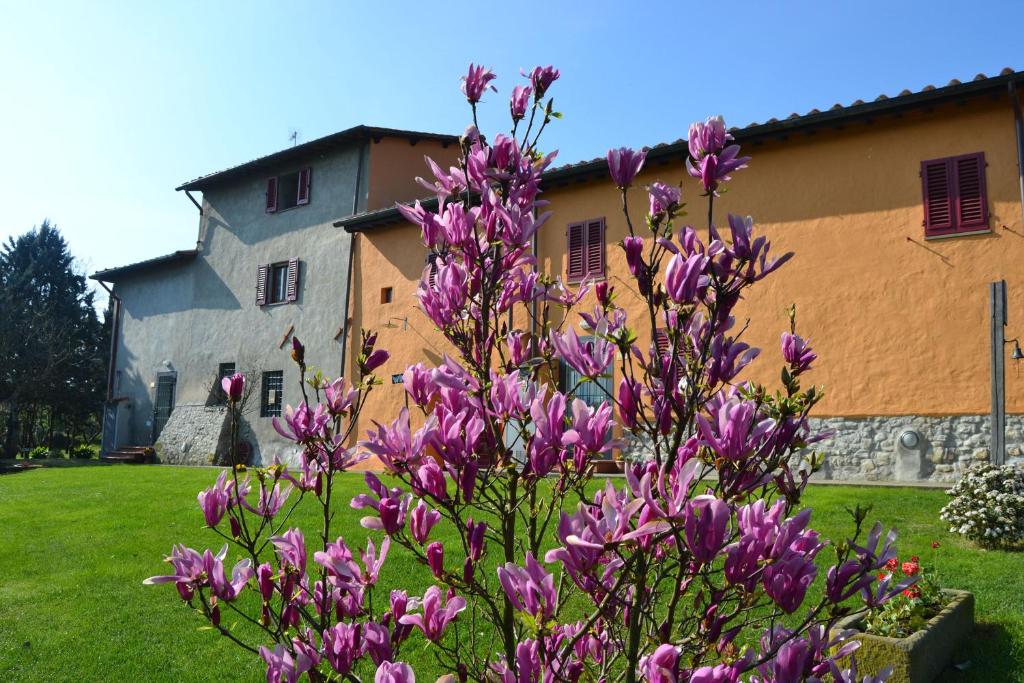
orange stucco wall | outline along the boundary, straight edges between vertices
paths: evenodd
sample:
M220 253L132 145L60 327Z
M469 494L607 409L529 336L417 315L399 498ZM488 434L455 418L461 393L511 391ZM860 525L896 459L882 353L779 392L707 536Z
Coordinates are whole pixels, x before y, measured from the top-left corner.
M429 169L424 160L424 156L430 156L445 169L454 163L460 150L455 142L446 146L434 140L421 140L412 145L408 139L395 137L385 137L377 141L370 141L369 146L367 211L389 208L397 202L409 201L423 196L428 192L414 180L416 176L430 176Z
M744 339L764 350L746 376L774 387L781 363L777 339L787 325L786 307L797 304L799 333L811 337L820 358L810 378L826 388L826 397L814 412L819 416L984 414L989 411L989 281L1006 279L1009 293L1009 337L1024 336L1024 241L1011 107L1004 99L941 107L926 113L887 118L744 148L754 158L749 168L738 172L715 208L716 222L724 226L726 211L753 215L758 232L770 236L775 254L796 251L794 260L754 288L737 309L738 327L751 318ZM426 257L415 228L404 226L372 229L359 237L353 324L376 329L393 358L382 373L397 373L412 362L437 363L447 346L417 307L413 294ZM922 160L978 151L985 152L991 234L924 240L919 165ZM617 193L608 181L549 188L544 194L555 214L543 229L539 240L540 270L565 274L565 226L571 222L604 216L607 223L607 275L632 319L640 313L640 299L626 290L630 279L618 241L627 233ZM682 182L691 222L706 233L706 204L680 162L646 169L637 185L653 181ZM364 419L391 420L405 402L402 388L386 384L368 404ZM1024 413L1024 380L1012 360L1007 363L1007 411ZM633 224L643 231L644 191L638 188L632 192ZM394 287L394 304L380 305L380 287ZM389 317L408 318L408 330L400 321L384 326Z

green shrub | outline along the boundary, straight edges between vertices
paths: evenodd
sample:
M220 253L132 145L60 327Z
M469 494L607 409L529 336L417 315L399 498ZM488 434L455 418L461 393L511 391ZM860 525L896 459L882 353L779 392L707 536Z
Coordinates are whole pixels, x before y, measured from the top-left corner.
M92 447L85 445L80 445L70 450L70 456L75 459L87 460L92 458L94 454L94 451Z
M49 458L50 452L48 448L44 446L37 446L29 451L27 457L30 459L44 459Z

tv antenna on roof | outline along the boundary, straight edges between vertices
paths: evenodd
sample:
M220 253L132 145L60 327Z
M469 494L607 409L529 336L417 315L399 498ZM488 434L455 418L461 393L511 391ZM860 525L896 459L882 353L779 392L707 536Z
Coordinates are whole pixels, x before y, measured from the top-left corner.
M291 140L293 147L297 145L297 141L300 134L298 129L291 129L289 136L289 140Z

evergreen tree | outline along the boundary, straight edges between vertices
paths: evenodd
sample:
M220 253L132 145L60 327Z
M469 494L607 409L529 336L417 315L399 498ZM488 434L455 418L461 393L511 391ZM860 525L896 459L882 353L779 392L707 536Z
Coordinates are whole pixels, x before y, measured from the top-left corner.
M0 252L0 358L7 359L0 366L0 405L7 407L5 450L9 457L20 447L44 442L51 446L54 432L58 428L78 436L97 424L104 394L107 349L104 345L104 330L95 310L94 293L88 289L85 277L75 269L75 261L57 227L45 219L42 225L16 238L10 238Z

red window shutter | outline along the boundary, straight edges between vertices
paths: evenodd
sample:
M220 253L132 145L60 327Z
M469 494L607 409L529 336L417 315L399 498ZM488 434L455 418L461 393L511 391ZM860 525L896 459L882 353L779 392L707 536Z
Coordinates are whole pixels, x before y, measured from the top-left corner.
M924 222L926 234L939 234L951 232L955 229L954 218L952 164L949 158L922 162L921 169L925 217Z
M658 353L661 356L665 356L669 354L670 344L670 340L667 332L663 329L656 329L654 336L654 343Z
M581 279L586 275L586 260L585 256L586 236L586 223L576 223L568 225L567 234L567 276L570 280Z
M957 230L961 231L984 229L988 227L987 204L985 181L985 162L983 152L957 157L953 159L956 181L956 208Z
M275 176L267 180L266 200L265 209L266 213L272 213L277 211L277 201L278 197L277 186L278 180Z
M438 274L438 266L437 264L438 254L434 253L429 253L427 259L429 269L427 277L427 284L431 289L435 287L437 272Z
M270 266L267 264L262 264L258 266L256 302L256 306L262 306L267 304L267 290Z
M589 276L604 277L605 268L605 231L604 218L587 222L586 258L585 273Z
M286 296L286 301L291 302L296 301L298 297L299 263L299 259L295 257L289 259L287 273Z
M310 200L311 174L311 167L306 167L300 170L298 181L298 187L297 204L300 205L308 204Z

